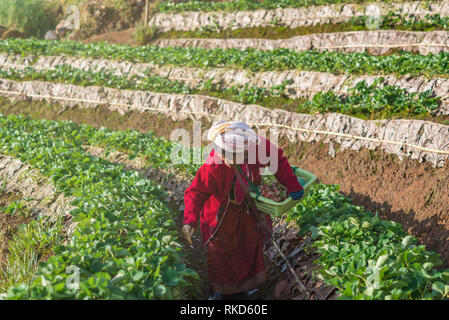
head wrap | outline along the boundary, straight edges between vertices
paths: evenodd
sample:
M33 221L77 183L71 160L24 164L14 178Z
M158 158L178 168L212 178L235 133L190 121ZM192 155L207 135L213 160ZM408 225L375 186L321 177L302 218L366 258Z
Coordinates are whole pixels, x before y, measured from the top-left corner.
M223 150L227 152L238 153L242 153L248 149L251 142L259 145L260 139L256 132L245 123L236 121L218 121L211 127L208 133L208 140L212 141L218 148Z

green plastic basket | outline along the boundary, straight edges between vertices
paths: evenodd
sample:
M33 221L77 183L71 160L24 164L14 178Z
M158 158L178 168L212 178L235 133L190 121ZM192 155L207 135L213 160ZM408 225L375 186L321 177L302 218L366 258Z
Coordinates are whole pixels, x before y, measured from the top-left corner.
M276 217L279 217L286 212L296 204L301 200L293 200L290 196L282 202L276 202L267 198L261 196L254 192L250 192L250 196L255 199L256 207L261 211ZM304 195L306 195L311 185L316 181L316 177L311 173L305 170L296 167L292 167L294 173L297 177L304 190Z

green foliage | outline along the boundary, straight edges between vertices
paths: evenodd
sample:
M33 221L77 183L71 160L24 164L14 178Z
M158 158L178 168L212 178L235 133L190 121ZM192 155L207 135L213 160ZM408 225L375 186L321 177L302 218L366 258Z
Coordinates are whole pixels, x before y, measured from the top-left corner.
M320 267L316 273L328 284L337 287L340 291L340 299L448 299L449 286L443 285L449 281L449 270L438 270L434 268L442 264L437 253L425 251L425 246L417 244L416 238L405 233L400 224L394 222L381 219L359 206L352 205L348 199L338 192L338 187L319 184L312 187L307 197L289 213L288 220L294 220L298 225L302 235L309 233L314 240L313 245L321 255L317 262Z
M74 124L52 122L43 120L35 121L15 116L6 117L0 116L0 152L12 155L37 168L51 179L57 191L62 192L67 196L74 196L72 215L78 224L69 243L54 248L54 255L38 267L35 278L29 286L20 285L10 288L4 298L11 299L178 299L183 298L182 288L191 285L191 280L199 277L182 262L181 245L177 240L176 226L171 212L163 201L168 196L161 188L137 172L123 170L122 166L112 164L102 159L89 156L81 147L81 137L76 129L67 134L55 138L41 130L43 126L57 134L65 131ZM72 274L68 270L73 266L79 269L79 289L70 288L65 284L70 283Z
M144 210L132 201L143 194L147 205L158 203L145 188L130 192L133 186L142 186L145 182L130 183L128 175L121 175L119 180L112 179L113 168L98 167L92 168L92 160L76 147L85 144L99 145L127 152L130 156L141 155L146 157L149 164L160 166L171 166L169 154L174 144L150 134L143 134L134 130L114 131L104 128L98 129L82 124L41 120L32 120L20 117L0 117L0 144L5 152L22 153L21 157L37 166L53 168L53 177L62 188L79 196L75 203L78 209L73 212L81 222L69 246L55 248L56 255L40 268L37 279L30 288L19 286L10 289L8 298L41 297L111 298L136 297L133 283L137 280L140 292L142 279L150 273L150 279L155 279L152 272L132 264L120 265L144 257L150 259L147 253L159 247L154 241L158 240L161 248L166 230L159 227L160 223L172 224L166 210L158 207L159 212L150 214L150 221L135 213ZM308 195L288 213L288 220L294 220L301 230L300 235L310 234L315 241L313 245L321 255L316 262L318 266L316 272L326 283L339 289L340 299L447 299L449 291L449 270L437 270L441 262L437 254L425 250L424 246L417 244L416 238L407 234L398 223L381 219L359 206L354 205L338 191L338 186L318 184L312 187ZM151 285L153 297L162 297L174 286L183 283L179 274L190 274L160 263L159 281L144 282ZM78 295L74 296L55 283L53 277L58 277L61 283L66 280L65 265L80 263L81 252L87 261L82 263L83 286ZM120 255L134 254L137 248L132 246L136 240L146 244L145 239L150 239L153 247L124 262ZM192 178L198 167L193 165L186 165L177 169L189 172ZM26 145L38 148L28 154L23 152ZM128 232L127 241L122 242L120 230ZM80 189L77 179L83 180L87 187ZM99 158L93 162L100 166L107 163ZM78 172L82 175L76 179L67 172ZM53 145L52 149L42 149L43 143ZM86 163L92 177L84 175ZM149 223L150 225L134 225L137 221ZM70 144L70 153L65 151L65 144ZM48 281L55 286L43 287ZM47 163L50 156L56 164ZM119 190L127 190L126 196ZM157 193L156 199L164 196ZM109 185L115 185L113 192ZM94 173L100 171L101 176ZM93 185L91 179L97 181ZM120 287L115 286L120 281Z
M144 45L150 42L156 38L158 32L157 28L153 26L149 26L144 23L138 23L136 26L135 31L133 37L134 35L135 40L138 45Z
M48 30L53 29L56 25L55 17L48 11L45 2L40 0L2 0L0 3L0 25L17 28L29 36L39 37L43 37Z
M418 31L428 31L437 29L441 29L445 30L449 29L449 17L443 17L439 14L434 14L432 15L428 14L423 18L416 16L412 14L407 14L403 15L392 12L388 12L388 14L382 17L380 21L379 29L389 30L396 29L400 29ZM352 18L347 22L355 26L365 26L368 16L359 16Z
M170 80L164 77L153 75L149 69L144 72L145 77L114 75L115 70L85 71L67 66L58 66L53 69L45 71L39 71L29 67L22 69L10 68L6 70L0 69L0 77L15 80L39 80L66 83L85 86L103 86L121 89L144 90L167 93L190 94L205 94L246 104L257 104L268 107L286 108L285 103L296 106L296 111L304 113L329 112L336 112L359 116L378 116L384 118L389 118L395 115L432 115L440 106L440 98L434 96L431 90L421 93L410 93L405 90L395 86L382 86L384 79L380 78L370 85L363 81L349 89L349 95L340 97L331 91L317 93L312 101L292 100L285 96L286 88L292 81L285 81L280 85L269 88L251 86L247 84L243 85L237 85L223 88L219 85L212 83L212 79L203 82L192 88L183 82Z
M392 85L384 86L379 86L385 79L379 78L370 85L363 81L356 84L353 88L349 89L349 95L341 97L331 91L327 92L320 92L315 95L312 100L304 103L298 108L299 112L306 110L311 113L318 112L337 112L347 114L358 114L365 115L382 114L386 115L407 114L419 115L424 113L431 114L440 107L440 99L434 96L430 90L421 93L415 92L410 93L406 90Z
M8 253L6 257L6 261L0 270L0 287L2 289L21 284L29 285L34 278L34 274L40 260L52 253L52 248L62 241L62 220L60 216L57 220L41 217L36 220L34 220L29 223L20 225L13 237L8 243ZM17 203L12 203L6 209L6 214L16 214L17 207Z
M241 11L262 9L293 8L305 7L313 5L343 4L348 3L363 3L370 2L367 0L262 0L258 1L250 0L238 0L234 1L220 1L216 2L196 1L177 2L165 1L158 2L155 9L159 12L174 12L197 11Z
M255 71L287 70L291 69L328 72L335 74L347 73L354 74L394 74L399 76L406 75L418 76L423 75L428 77L449 75L449 52L441 52L437 54L420 55L407 52L385 56L370 55L366 53L352 53L308 51L298 52L287 49L278 49L266 51L251 49L242 50L234 49L206 49L195 47L185 48L181 47L135 46L100 43L93 43L87 44L69 41L60 42L31 39L12 39L0 41L0 52L28 55L63 55L113 59L137 62L149 62L159 65L173 65L185 67L212 68L223 68L227 67Z

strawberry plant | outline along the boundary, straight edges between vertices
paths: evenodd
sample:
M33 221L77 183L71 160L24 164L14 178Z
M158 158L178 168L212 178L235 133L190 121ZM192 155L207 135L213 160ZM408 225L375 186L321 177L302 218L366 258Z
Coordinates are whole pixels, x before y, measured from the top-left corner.
M445 285L449 280L449 270L438 270L434 267L441 265L441 261L436 253L425 250L425 246L417 244L416 238L404 232L400 224L391 221L383 220L367 211L363 207L352 205L349 200L338 192L338 187L319 184L312 187L307 197L289 213L288 219L296 222L301 230L300 235L310 234L315 241L313 245L321 255L317 262L321 267L316 273L329 284L337 287L340 291L340 299L448 299L449 286Z
M364 81L359 82L352 88L350 88L347 96L340 96L331 91L327 92L320 92L315 95L311 101L307 101L298 107L298 112L337 112L347 114L369 115L378 114L390 115L401 114L410 114L414 115L434 113L440 107L440 99L434 96L430 90L421 93L415 92L410 93L403 89L392 85L380 86L384 79L380 78L369 85Z
M431 115L439 109L441 102L439 97L435 97L430 90L420 93L414 92L410 93L403 89L391 85L383 86L384 78L379 78L370 86L364 81L357 83L354 87L349 89L348 95L339 96L331 91L327 92L320 92L315 95L312 101L294 100L285 96L286 87L292 81L285 81L281 85L267 88L244 85L239 85L222 88L218 85L207 82L191 87L183 82L170 80L161 76L153 75L147 70L144 77L115 75L114 70L86 71L67 66L58 66L53 69L41 71L30 67L19 69L10 68L6 70L0 68L0 77L8 79L23 81L28 80L36 80L67 83L85 86L102 86L120 89L143 90L166 93L191 94L209 95L246 104L258 104L267 107L285 108L284 105L296 104L298 112L304 113L327 112L336 112L359 116L378 116L382 118L389 118L397 114L418 115Z
M197 11L244 11L262 9L266 9L271 10L279 8L296 8L314 5L322 5L348 3L362 3L369 2L366 0L279 0L263 0L259 1L243 0L238 0L236 1L219 1L215 2L201 1L191 1L179 2L165 1L157 2L156 7L155 6L157 12L174 12Z
M39 265L34 279L29 286L19 284L9 289L5 298L10 299L176 299L184 297L183 288L189 285L198 276L193 270L186 268L181 251L181 245L177 240L177 234L172 212L168 209L164 200L168 196L161 188L136 172L124 171L122 166L116 165L99 158L94 158L84 152L79 143L77 132L73 131L65 137L51 138L39 129L46 126L48 131L55 129L57 133L65 130L53 122L40 121L30 121L21 117L8 117L0 116L0 152L12 155L37 168L51 179L57 190L76 199L71 203L76 207L70 213L78 224L69 243L55 247L53 256L46 262ZM78 288L67 286L73 274L67 270L77 270L79 277Z

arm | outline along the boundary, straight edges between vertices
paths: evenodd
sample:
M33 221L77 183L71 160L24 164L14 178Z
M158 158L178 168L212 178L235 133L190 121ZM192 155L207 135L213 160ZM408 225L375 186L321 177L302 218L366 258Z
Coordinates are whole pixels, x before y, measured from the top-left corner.
M209 171L210 167L209 165L203 164L198 171L195 178L192 182L190 186L186 189L184 199L185 208L184 213L184 223L189 225L196 229L199 217L205 203L209 198L216 190L216 180Z

